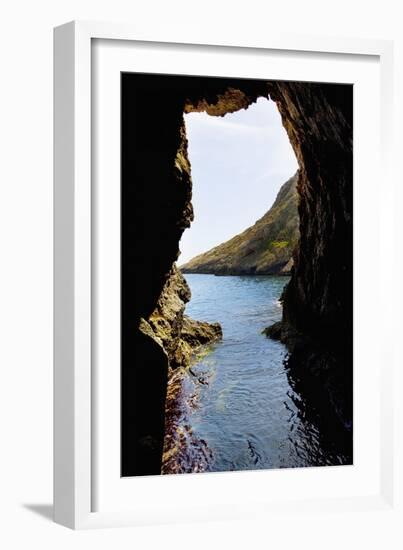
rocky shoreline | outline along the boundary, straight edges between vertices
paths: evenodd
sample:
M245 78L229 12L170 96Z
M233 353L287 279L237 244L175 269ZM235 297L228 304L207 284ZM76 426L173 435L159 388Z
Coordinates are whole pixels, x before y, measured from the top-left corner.
M222 339L222 330L219 323L210 323L195 320L184 314L185 308L191 297L191 293L188 284L175 264L161 294L156 307L147 320L143 318L140 323L140 331L154 340L161 348L167 356L169 372L181 367L188 368L191 364L192 358L200 347Z
M182 473L190 471L189 464L193 462L199 465L200 470L195 471L203 471L203 464L207 465L210 458L208 449L205 443L196 439L187 425L186 419L188 415L189 400L184 395L191 384L191 377L195 376L190 368L210 345L222 339L222 329L220 323L211 323L195 320L184 314L186 305L192 296L188 284L174 263L171 274L168 279L155 309L147 320L142 319L140 330L153 340L164 352L168 358L167 389L165 404L165 431L161 470L162 474Z

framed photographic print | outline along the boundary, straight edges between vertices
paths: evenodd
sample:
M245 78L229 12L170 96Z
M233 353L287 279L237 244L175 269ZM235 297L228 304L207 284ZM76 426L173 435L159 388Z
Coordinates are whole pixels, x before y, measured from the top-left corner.
M380 177L392 180L388 158L391 146L392 46L389 42L277 36L225 43L207 35L203 44L178 36L152 37L124 25L73 22L55 29L55 521L74 528L198 519L257 516L286 506L290 512L308 501L315 508L381 509L392 505L393 491L392 400L387 396L392 386L393 357L385 344L385 297L379 286L387 288L388 272L382 269L388 213L394 193L379 187ZM197 495L189 506L188 494Z

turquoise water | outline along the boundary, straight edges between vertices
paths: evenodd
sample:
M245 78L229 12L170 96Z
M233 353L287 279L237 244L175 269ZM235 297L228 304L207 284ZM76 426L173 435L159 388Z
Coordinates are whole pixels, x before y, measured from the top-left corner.
M164 473L181 472L219 471L345 464L346 458L323 444L322 433L309 419L303 399L294 390L288 378L286 361L287 351L283 344L269 339L261 334L262 329L281 319L282 308L279 299L288 277L217 276L185 274L192 292L192 298L185 312L194 319L222 323L223 340L211 346L191 368L191 374L177 373L171 382L174 395L170 397L175 412L167 434L175 446L176 452L165 462Z

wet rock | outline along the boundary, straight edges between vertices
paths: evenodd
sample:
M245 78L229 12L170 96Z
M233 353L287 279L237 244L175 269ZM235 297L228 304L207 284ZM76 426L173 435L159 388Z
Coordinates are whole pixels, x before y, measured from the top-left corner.
M184 314L186 304L191 298L190 289L182 274L174 264L170 276L165 285L155 308L147 321L143 321L147 326L147 331L161 346L168 358L170 369L190 366L194 353L200 346L208 344L222 338L222 330L219 323L210 323L194 320Z
M281 340L282 336L282 323L281 321L273 324L263 330L262 333L271 338L275 340Z
M185 315L182 331L182 339L186 342L193 348L213 342L222 338L222 329L220 323L211 323L196 321Z
M291 325L283 321L279 321L263 329L262 333L273 340L277 340L287 345L289 351L293 352L296 348L304 345L308 345L306 338L300 333Z

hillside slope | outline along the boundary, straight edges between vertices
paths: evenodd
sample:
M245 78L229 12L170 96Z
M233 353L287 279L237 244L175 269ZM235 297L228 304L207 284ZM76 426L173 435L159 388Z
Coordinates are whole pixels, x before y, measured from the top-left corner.
M289 273L292 265L292 253L299 237L299 221L297 207L297 173L281 186L281 188L270 210L252 226L238 235L206 252L195 257L179 268L185 273L201 273L222 275L279 274Z

